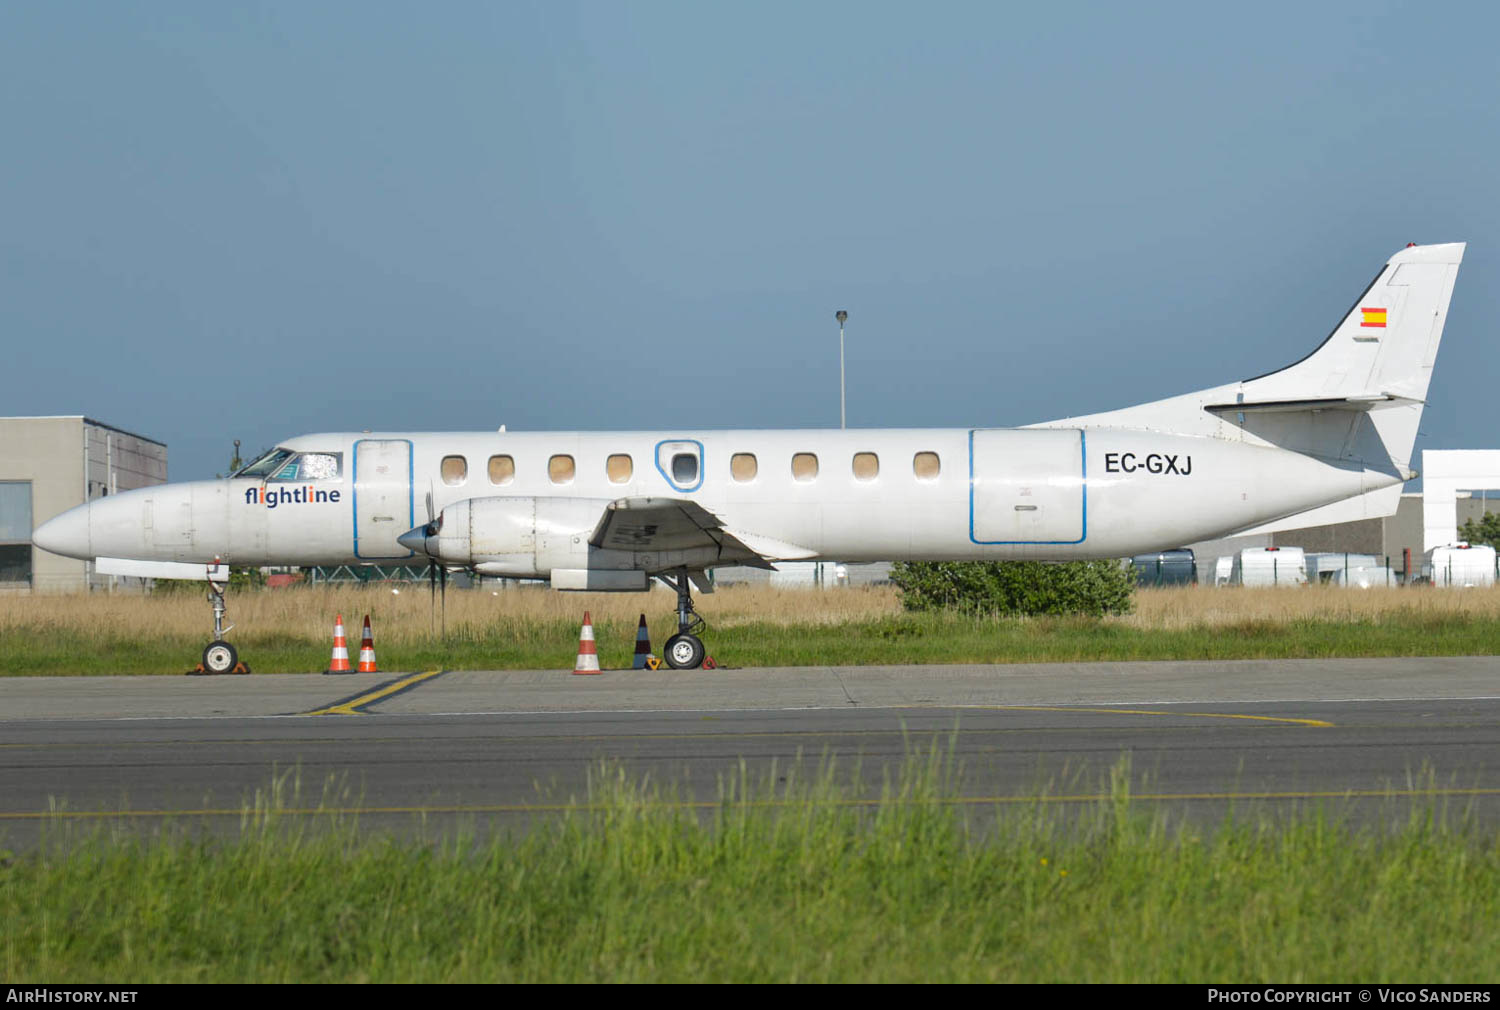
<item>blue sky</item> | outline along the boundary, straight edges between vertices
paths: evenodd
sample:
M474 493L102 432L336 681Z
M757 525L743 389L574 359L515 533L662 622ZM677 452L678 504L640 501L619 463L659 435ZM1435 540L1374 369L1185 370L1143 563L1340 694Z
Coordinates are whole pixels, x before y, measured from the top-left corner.
M6 350L4 414L82 414L168 442L173 480L221 472L235 437L250 451L304 431L357 429L661 429L838 425L838 308L847 309L850 426L1011 425L1124 405L1261 373L1299 358L1320 342L1388 256L1407 242L1469 241L1418 448L1493 448L1500 215L1495 183L1500 147L1500 7L1406 3L1210 5L767 3L110 4L10 2L0 12L0 337Z

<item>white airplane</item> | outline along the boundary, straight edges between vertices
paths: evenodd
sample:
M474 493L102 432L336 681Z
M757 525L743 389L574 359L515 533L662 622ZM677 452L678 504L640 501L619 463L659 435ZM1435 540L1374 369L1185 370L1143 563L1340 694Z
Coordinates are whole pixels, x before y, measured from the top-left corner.
M1016 428L686 431L638 432L329 433L293 437L225 479L154 486L100 499L61 514L35 530L34 544L59 555L94 560L98 571L152 577L204 577L206 565L347 565L397 562L419 556L451 569L549 582L562 590L645 591L656 578L677 591L679 630L663 650L671 667L697 668L705 656L690 590L711 591L703 573L722 565L772 566L776 561L1111 559L1239 533L1272 531L1393 514L1404 482L1414 477L1410 459L1464 244L1410 246L1394 254L1325 341L1301 361L1273 373L1143 405ZM231 668L235 652L221 638L222 597L216 602L216 640L204 653L208 669Z

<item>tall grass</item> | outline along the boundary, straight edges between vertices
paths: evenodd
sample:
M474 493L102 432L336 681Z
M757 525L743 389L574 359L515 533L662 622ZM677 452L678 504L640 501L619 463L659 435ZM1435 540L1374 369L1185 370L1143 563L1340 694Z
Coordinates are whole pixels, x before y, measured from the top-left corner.
M818 592L731 586L697 601L710 627L705 640L719 660L738 667L863 663L972 663L1177 658L1211 659L1500 653L1500 591L1444 589L1168 589L1139 591L1132 615L1099 619L976 618L902 612L898 592L887 586ZM676 628L672 594L564 594L541 589L450 591L445 620L440 621L424 587L408 586L393 594L390 587L321 587L231 594L230 619L238 626L229 636L257 672L312 672L326 667L334 614L342 613L353 636L364 613L372 615L378 655L385 669L561 667L573 660L583 611L591 611L604 666L629 667L638 615L646 612L657 649ZM147 597L119 595L9 597L0 608L0 674L177 673L191 667L209 636L209 608L196 592Z
M415 841L362 834L350 820L286 818L274 789L247 806L239 830L226 839L167 831L153 837L119 831L55 840L0 866L0 976L29 981L1218 981L1484 981L1500 972L1500 839L1471 823L1418 810L1396 829L1356 829L1325 808L1277 823L1241 817L1206 831L1175 825L1130 801L1128 764L1114 768L1106 798L1066 822L1047 804L989 809L959 802L948 763L936 751L914 757L877 792L843 784L830 764L802 779L792 768L758 779L742 769L704 803L603 767L579 803L515 837Z

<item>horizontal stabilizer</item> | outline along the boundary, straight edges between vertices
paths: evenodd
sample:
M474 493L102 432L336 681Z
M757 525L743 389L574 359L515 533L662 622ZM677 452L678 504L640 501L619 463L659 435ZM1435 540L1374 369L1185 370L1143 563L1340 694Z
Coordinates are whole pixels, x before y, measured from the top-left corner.
M1222 417L1238 413L1278 413L1325 410L1358 411L1367 411L1390 406L1423 402L1409 398L1387 394L1379 395L1287 400L1269 400L1211 404L1204 405L1203 409Z

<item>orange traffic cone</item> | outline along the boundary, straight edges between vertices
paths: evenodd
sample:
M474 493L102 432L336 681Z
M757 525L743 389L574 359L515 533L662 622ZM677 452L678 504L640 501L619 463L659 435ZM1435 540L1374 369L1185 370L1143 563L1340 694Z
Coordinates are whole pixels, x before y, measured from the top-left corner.
M590 613L586 612L584 616L574 674L579 675L596 675L601 673L591 620Z
M346 636L341 614L337 614L336 619L333 648L329 669L325 672L330 674L349 673L353 672L350 665Z
M641 613L636 639L633 669L645 669L651 654L651 648L645 615Z
M357 672L367 672L371 673L378 672L372 634L370 618L367 614L364 619L361 647L358 660Z

